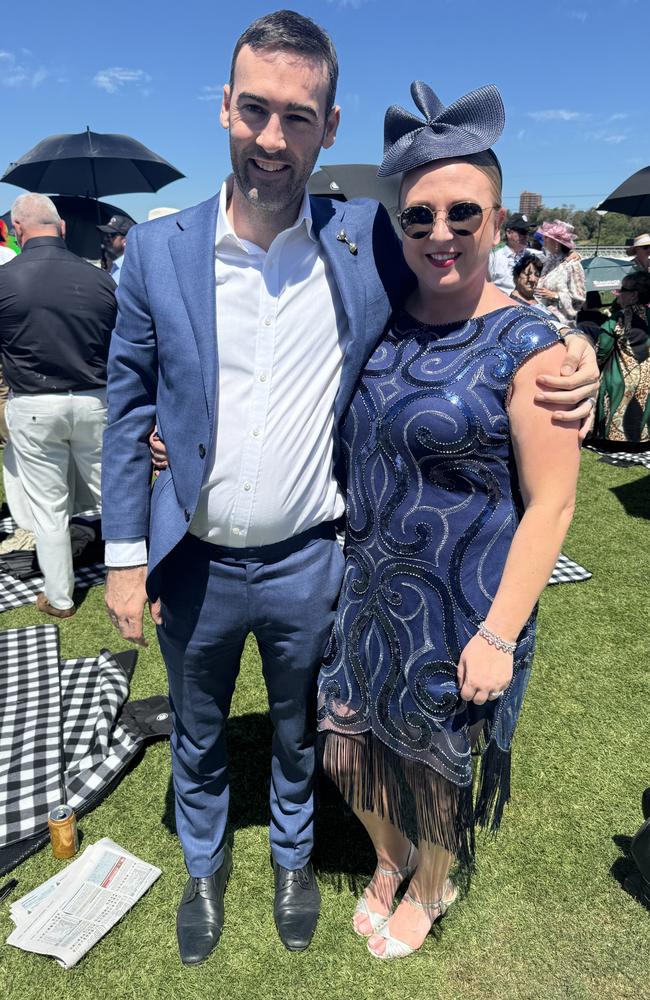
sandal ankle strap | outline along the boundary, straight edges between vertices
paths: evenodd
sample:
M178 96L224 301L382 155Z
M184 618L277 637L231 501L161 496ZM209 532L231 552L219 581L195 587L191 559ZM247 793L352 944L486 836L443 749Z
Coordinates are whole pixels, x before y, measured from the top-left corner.
M423 910L441 909L446 905L444 900L441 898L437 900L429 902L422 902L416 899L407 891L404 894L404 898L413 906Z
M376 869L384 876L395 876L400 875L404 878L412 872L411 860L415 850L414 845L410 844L408 854L404 868L388 869L377 863Z

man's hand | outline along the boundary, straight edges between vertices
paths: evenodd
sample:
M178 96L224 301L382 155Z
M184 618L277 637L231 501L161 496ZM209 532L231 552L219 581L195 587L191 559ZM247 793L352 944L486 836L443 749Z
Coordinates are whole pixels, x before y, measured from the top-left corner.
M561 367L561 376L540 375L537 380L540 390L534 397L537 402L562 404L570 408L554 411L554 419L560 422L571 422L578 419L582 421L579 435L580 441L584 440L593 423L594 409L598 391L599 373L594 347L588 337L575 332L566 335L567 354Z
M164 443L157 433L157 428L154 428L149 437L149 445L153 468L156 475L168 467L168 459L166 447Z
M143 619L144 607L147 602L146 587L147 566L108 569L105 587L105 603L109 617L120 633L122 637L143 647L147 646L143 631ZM156 624L162 624L159 600L150 605L151 617Z

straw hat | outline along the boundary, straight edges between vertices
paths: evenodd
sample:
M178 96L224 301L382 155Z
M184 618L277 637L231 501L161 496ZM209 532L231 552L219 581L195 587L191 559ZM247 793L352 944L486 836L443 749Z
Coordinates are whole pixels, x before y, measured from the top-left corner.
M149 221L172 214L176 214L179 210L175 208L169 207L160 207L151 209L148 214L147 221Z
M632 254L636 248L650 246L650 234L645 233L636 237L633 241L629 249Z

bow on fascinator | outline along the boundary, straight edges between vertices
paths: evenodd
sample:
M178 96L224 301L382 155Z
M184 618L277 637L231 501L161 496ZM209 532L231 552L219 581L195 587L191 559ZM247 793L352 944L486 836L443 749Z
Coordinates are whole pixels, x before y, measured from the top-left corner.
M484 86L465 95L446 108L428 85L421 81L411 83L411 95L419 111L424 115L425 121L394 104L386 111L384 127L384 159L378 171L378 176L386 176L415 169L424 164L441 159L463 156L488 150L501 135L505 125L505 111L499 91L492 85Z

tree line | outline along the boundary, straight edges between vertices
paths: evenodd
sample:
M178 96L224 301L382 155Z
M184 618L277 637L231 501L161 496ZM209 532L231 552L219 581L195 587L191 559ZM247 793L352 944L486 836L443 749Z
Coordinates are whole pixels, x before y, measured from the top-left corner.
M650 233L650 216L631 217L616 213L608 213L600 217L595 208L584 210L575 210L569 205L553 208L542 206L529 213L530 220L538 226L547 220L559 219L571 223L575 228L578 243L590 243L603 245L620 246L625 245L627 241L643 233ZM508 211L508 217L515 213Z

